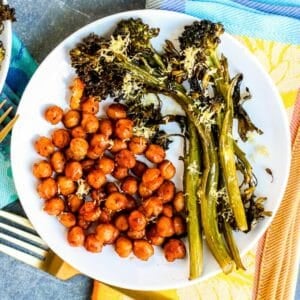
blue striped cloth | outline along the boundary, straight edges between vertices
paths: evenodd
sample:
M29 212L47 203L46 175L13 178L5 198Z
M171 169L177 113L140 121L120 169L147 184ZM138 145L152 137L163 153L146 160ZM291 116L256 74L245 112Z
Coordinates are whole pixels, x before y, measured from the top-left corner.
M27 84L37 67L36 63L22 43L16 35L13 35L13 41L10 65L6 81L0 96L0 102L5 99L8 101L4 108L5 109L11 106L13 107L15 112L23 92ZM18 199L13 182L12 173L10 162L10 135L0 144L0 208ZM0 111L1 114L4 111ZM8 118L7 123L9 120L9 116Z
M181 12L204 19L208 19L215 22L221 22L224 24L226 31L232 34L243 35L290 44L300 44L300 0L226 0L146 0L146 7L151 8L171 10Z

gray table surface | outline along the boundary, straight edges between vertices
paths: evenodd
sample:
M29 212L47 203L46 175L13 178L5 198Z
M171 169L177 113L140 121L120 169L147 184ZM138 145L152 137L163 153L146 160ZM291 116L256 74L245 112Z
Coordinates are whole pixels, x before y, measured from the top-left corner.
M145 7L145 0L49 0L9 0L10 5L16 8L17 22L13 24L13 29L23 41L37 62L41 62L53 48L69 35L86 24L105 16L122 11L137 9L141 9ZM0 300L54 300L58 299L67 300L75 300L88 299L92 289L92 280L82 275L77 276L65 282L59 280L41 271L19 262L0 252ZM19 203L17 202L5 208L5 209L19 214L24 215Z
M86 24L105 16L118 12L135 9L140 9L145 7L145 0L32 0L9 0L9 3L16 8L17 17L17 21L13 26L14 31L19 35L37 62L41 62L54 47L70 34ZM70 280L63 282L43 272L15 260L0 252L0 299L3 300L52 300L56 299L71 300L88 299L92 289L92 280L82 275L76 277ZM4 209L23 215L25 215L19 203L15 202ZM298 280L298 287L295 299L300 299L300 285Z

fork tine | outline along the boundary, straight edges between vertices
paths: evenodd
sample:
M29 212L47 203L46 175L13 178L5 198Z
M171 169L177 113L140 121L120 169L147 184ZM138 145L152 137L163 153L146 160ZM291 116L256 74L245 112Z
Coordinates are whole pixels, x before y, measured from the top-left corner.
M29 221L29 220L25 218L14 214L3 210L0 210L0 217L4 218L5 219L13 222L23 226L27 228L27 229L34 230L33 226L32 225Z
M7 101L6 99L4 100L0 103L0 109L4 106Z
M16 122L18 118L18 115L16 115L0 132L0 144L8 134Z
M0 125L2 123L12 110L14 108L12 106L8 108L3 114L0 118Z

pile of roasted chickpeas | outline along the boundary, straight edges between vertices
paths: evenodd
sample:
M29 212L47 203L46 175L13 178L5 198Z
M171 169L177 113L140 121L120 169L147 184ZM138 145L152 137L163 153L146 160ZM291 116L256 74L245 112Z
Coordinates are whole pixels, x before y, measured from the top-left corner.
M147 139L141 136L134 136L133 132L134 122L127 117L126 107L118 103L111 104L106 111L107 118L97 116L99 109L99 102L92 97L83 97L84 84L76 77L71 88L72 94L70 101L70 108L66 111L55 105L48 107L44 115L46 120L54 125L62 122L64 128L57 128L52 131L51 137L40 136L35 142L34 146L37 153L44 158L33 164L33 174L39 181L37 188L39 195L44 201L44 210L49 214L55 216L68 229L67 240L71 246L84 246L89 252L101 252L103 246L107 244L113 244L116 252L121 257L127 257L132 253L141 260L148 260L154 253L154 246L161 246L168 261L184 258L186 254L185 246L181 239L186 233L186 229L184 196L182 192L176 192L176 187L171 180L177 171L171 161L167 160L165 151L161 146L149 143ZM146 163L141 161L141 157L145 158Z

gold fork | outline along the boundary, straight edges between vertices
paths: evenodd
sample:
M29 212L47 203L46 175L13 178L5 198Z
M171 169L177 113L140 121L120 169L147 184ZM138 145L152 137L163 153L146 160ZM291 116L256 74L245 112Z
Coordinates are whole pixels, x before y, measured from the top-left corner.
M80 273L61 259L50 250L43 240L39 237L28 219L22 217L2 210L0 210L0 251L13 257L25 263L42 270L62 280L66 280Z
M16 122L18 118L18 115L17 115L9 121L0 131L0 143L1 143L11 130ZM4 120L8 117L9 113L12 111L13 107L11 106L6 110L0 118L0 125L2 124ZM0 103L0 109L2 109L7 101L8 100L5 100Z

